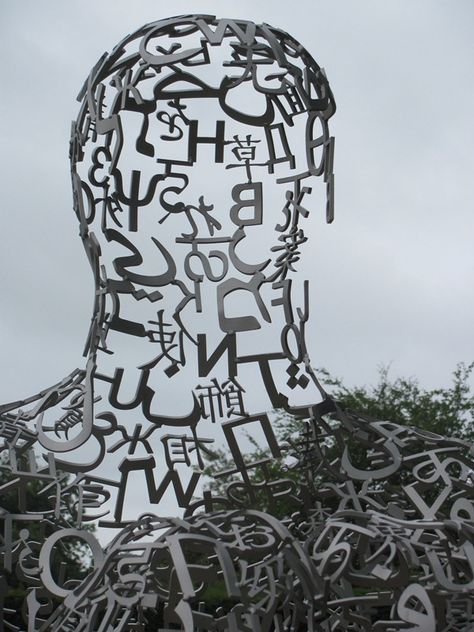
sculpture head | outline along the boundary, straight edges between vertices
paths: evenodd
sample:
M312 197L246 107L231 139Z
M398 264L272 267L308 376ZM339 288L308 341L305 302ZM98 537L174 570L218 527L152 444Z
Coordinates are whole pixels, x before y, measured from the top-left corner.
M193 14L150 23L124 39L93 68L80 94L81 108L72 132L71 156L75 206L89 258L95 271L97 285L101 285L99 263L103 265L108 279L115 279L114 291L158 299L168 292L167 305L173 304L175 318L192 301L197 314L203 310L202 296L209 280L217 291L220 330L229 333L261 327L256 316L228 317L223 299L236 289L246 289L255 300L262 320L269 320L268 311L258 292L262 284L276 285L291 275L305 237L302 224L311 210L319 210L322 202L312 203L313 192L320 182L326 189L326 221L333 221L332 170L333 140L329 137L328 120L336 108L325 74L300 43L282 31L269 26Z

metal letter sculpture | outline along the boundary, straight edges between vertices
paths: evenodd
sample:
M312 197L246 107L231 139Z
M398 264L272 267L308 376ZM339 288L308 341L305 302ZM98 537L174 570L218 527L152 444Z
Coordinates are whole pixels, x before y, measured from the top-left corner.
M83 367L34 397L0 407L4 483L0 490L3 499L15 499L17 511L1 510L4 595L13 576L25 584L24 627L29 632L52 631L98 632L156 630L253 632L443 630L474 630L474 460L467 444L344 410L325 392L312 370L304 337L309 314L308 283L295 274L307 240L304 229L322 203L312 202L322 184L327 223L333 220L333 141L327 125L336 107L324 71L295 39L270 25L191 14L148 24L123 40L94 66L79 96L81 110L72 128L71 157L74 206L95 284L95 303ZM84 580L70 579L67 566L53 564L59 544L78 541L88 550L94 566ZM204 484L203 469L214 450L225 450L233 466L218 475L227 491L218 496ZM298 420L300 431L279 442L273 427L271 409L284 409ZM250 460L246 432L263 442L262 459ZM89 528L92 523L111 533L104 548ZM2 630L16 630L10 609L3 608ZM32 482L42 508L27 506ZM213 589L223 596L216 603L209 596ZM371 469L357 463L362 452Z

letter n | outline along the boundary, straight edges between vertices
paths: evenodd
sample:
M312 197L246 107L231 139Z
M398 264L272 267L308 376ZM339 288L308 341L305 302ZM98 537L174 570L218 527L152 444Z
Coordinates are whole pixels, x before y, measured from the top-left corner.
M198 334L198 361L199 377L203 377L207 376L218 361L227 350L228 368L228 377L231 378L237 376L236 361L236 339L235 334L226 334L214 351L209 357L207 354L207 349L206 334Z

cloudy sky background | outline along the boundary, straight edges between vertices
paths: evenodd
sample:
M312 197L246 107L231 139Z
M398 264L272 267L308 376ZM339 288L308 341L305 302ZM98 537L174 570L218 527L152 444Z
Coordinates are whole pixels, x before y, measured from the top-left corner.
M446 385L457 362L474 360L473 340L474 128L474 3L470 0L301 0L218 1L84 0L75 3L56 0L3 0L0 6L1 99L0 103L2 247L0 251L0 287L1 403L24 397L56 382L79 364L92 309L92 282L72 208L67 154L71 120L78 114L75 98L89 70L102 53L141 24L172 15L198 12L263 21L285 29L302 42L326 70L339 107L331 127L336 139L336 222L325 226L322 216L313 222L311 353L314 366L324 366L350 384L374 382L379 364L391 364L392 375L414 375L427 387Z

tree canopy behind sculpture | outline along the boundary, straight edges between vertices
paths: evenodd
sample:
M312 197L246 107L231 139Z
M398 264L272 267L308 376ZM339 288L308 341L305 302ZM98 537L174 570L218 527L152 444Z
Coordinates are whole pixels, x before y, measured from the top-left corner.
M319 369L318 373L325 377L325 384L333 394L335 400L345 409L356 411L363 410L366 415L378 419L387 419L400 424L415 426L426 431L474 442L474 393L470 384L474 370L474 362L467 364L459 362L453 372L451 384L445 387L423 388L416 376L391 378L389 366L381 366L378 375L378 381L372 385L346 386L341 378L333 377L326 369ZM227 454L218 450L207 456L206 472L211 489L219 493L223 493L225 485L222 479L216 478L215 474L231 467ZM276 410L274 423L275 433L280 443L291 440L291 436L301 432L301 421L284 411ZM276 478L279 472L285 477L291 476L291 463L275 460L272 465L272 478ZM263 459L267 454L252 437L248 437L250 443L253 447L253 460ZM367 465L367 453L352 445L355 460L361 468ZM262 480L262 472L254 469L253 482L257 484ZM262 496L258 496L258 504L261 509Z
M44 512L46 508L52 513L55 508L55 499L51 484L47 484L41 477L31 479L28 484L20 487L15 486L15 477L6 465L0 461L0 489L2 493L1 506L3 512L14 514L18 511L18 506L24 506L31 515L37 512ZM87 548L82 540L74 539L64 539L55 549L53 559L53 575L57 578L62 576L64 580L76 583L84 578L90 569L90 559ZM6 572L1 579L7 586L0 586L0 595L3 587L5 591L0 602L0 630L3 630L3 617L6 613L9 625L17 626L17 630L24 629L24 605L27 592L27 586L20 569L23 564L19 564L12 572ZM25 526L13 520L11 538L15 541L28 538L31 543L30 555L32 559L39 555L39 545L47 534L54 531L54 524L48 521L44 524L29 522L25 532ZM68 509L61 514L61 524L67 528L74 520L75 506L78 500L77 495L71 493ZM71 476L64 474L60 479L62 487L66 488L71 481ZM83 527L89 531L95 531L93 524ZM22 563L29 565L27 557ZM15 628L7 626L7 631Z

